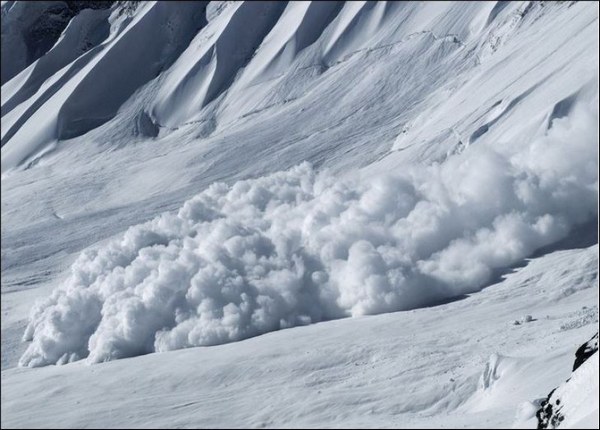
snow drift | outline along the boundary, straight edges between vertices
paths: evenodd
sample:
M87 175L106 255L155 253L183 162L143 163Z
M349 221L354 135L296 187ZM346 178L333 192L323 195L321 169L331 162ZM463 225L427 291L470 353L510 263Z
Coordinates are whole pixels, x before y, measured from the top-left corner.
M287 171L231 184L216 183L184 204L177 214L166 213L147 223L129 228L126 233L99 249L84 251L73 265L70 277L44 301L34 306L24 338L32 342L20 360L21 366L39 366L85 359L92 363L159 351L225 343L292 326L337 318L410 309L479 290L492 278L495 269L506 267L530 255L535 250L565 237L572 228L597 218L597 108L579 103L567 117L555 119L547 134L508 154L475 144L441 164L406 166L402 171L368 178L351 177L341 180L323 172L317 173L306 163Z

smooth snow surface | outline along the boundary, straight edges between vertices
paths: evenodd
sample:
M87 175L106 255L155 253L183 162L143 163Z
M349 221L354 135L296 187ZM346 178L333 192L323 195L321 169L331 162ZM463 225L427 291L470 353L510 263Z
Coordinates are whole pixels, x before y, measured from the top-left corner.
M534 426L538 400L569 377L574 350L597 330L598 256L598 2L122 2L104 10L84 9L68 22L58 39L34 31L57 3L2 2L1 186L2 196L2 427L50 426L323 427L479 427ZM39 46L23 37L35 33Z

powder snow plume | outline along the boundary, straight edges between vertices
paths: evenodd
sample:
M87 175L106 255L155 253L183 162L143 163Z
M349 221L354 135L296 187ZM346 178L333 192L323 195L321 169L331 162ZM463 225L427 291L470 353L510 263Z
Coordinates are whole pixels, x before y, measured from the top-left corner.
M164 213L153 220L133 227L103 247L84 251L72 266L70 277L54 290L51 296L33 308L24 338L32 342L20 360L20 366L40 366L84 359L93 363L159 351L222 344L289 327L338 318L410 309L479 290L489 282L495 269L506 267L532 254L537 249L566 237L575 226L597 219L598 168L597 109L580 106L567 117L555 120L546 134L509 155L476 144L441 164L409 166L400 171L362 180L357 177L339 179L325 172L316 173L307 162L284 172L228 185L218 182L185 203L177 213Z

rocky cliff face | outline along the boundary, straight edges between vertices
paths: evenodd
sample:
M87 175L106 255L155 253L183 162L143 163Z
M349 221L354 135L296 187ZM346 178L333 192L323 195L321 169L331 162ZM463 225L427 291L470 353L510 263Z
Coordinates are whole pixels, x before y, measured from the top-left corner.
M2 8L2 42L1 83L3 84L9 80L46 53L52 48L73 17L85 9L106 9L111 7L114 1L60 1L38 2L18 2L14 1ZM12 25L15 21L20 21L22 25ZM22 48L15 50L15 45Z

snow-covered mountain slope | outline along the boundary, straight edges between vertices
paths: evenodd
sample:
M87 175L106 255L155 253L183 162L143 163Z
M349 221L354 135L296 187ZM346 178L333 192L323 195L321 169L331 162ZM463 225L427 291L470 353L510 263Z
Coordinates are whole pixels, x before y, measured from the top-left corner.
M396 426L510 424L518 401L542 397L568 377L567 355L582 342L597 319L597 266L598 126L598 4L583 2L119 2L109 8L82 9L65 25L60 19L33 52L4 35L27 35L47 26L47 6L25 6L20 2L2 2L2 426L23 425L66 413L50 399L57 389L69 399L64 407L83 401L82 415L67 413L70 425L100 425L107 410L115 409L112 425L147 425L150 418L180 416L180 425L297 425L308 424ZM338 318L398 311L404 312L293 328L227 345L146 356L87 367L79 363L33 370L11 369L18 364L37 366L81 359L96 362L173 349L235 341L279 329ZM339 363L370 361L372 350L388 358L379 375L346 373ZM93 407L98 392L84 388L99 377L108 385L120 378L133 382ZM331 391L323 404L307 404L292 412L291 395L319 403L313 385L298 382L319 377ZM243 403L247 392L279 401L261 409ZM535 258L505 282L500 275L528 257ZM397 355L402 367L416 366L403 380L393 378ZM437 340L450 326L470 339ZM459 373L449 386L433 376L444 370ZM515 309L538 320L512 326ZM205 406L228 396L235 397L235 406ZM405 401L389 396L402 385L411 394ZM478 391L475 382L490 355L487 375ZM523 404L520 417L530 424L532 404ZM373 422L358 399L372 399ZM157 379L136 380L146 369L154 369ZM313 361L296 350L321 349ZM202 386L201 410L183 397L197 397ZM455 354L447 363L435 358L430 345L442 355ZM557 316L544 322L529 307ZM229 366L235 381L215 378ZM340 392L349 400L336 408L333 401ZM438 307L418 309L465 296L470 297ZM156 394L152 399L132 396L133 391ZM200 359L205 370L188 377ZM69 389L50 387L58 377ZM491 384L504 368L509 376ZM48 389L34 394L32 384ZM414 357L429 357L422 366ZM239 359L253 367L241 369Z
M201 88L210 86L210 70L220 59L218 43L241 33L226 30L246 8L268 7L236 3L206 8L207 24L198 31L201 19L179 22L203 11L200 6L164 2L142 4L130 15L116 10L106 19L104 11L88 11L88 32L106 34L106 39L70 63L60 52L61 43L69 40L71 24L53 49L2 87L3 221L9 228L3 228L5 284L29 282L14 271L36 264L35 273L55 272L59 248L70 254L167 209L172 209L216 180L232 180L288 168L305 160L343 172L352 167L370 166L375 171L394 171L408 161L427 162L442 160L474 142L499 148L521 145L549 127L553 118L565 116L582 96L596 94L598 6L586 3L430 4L349 3L333 11L329 24L314 29L301 19L312 10L304 3L289 4L254 53L243 52L245 66L230 72L231 79L213 102L187 100L202 95ZM46 241L45 229L63 238L59 247ZM142 26L151 27L154 40L141 43L135 39L147 37ZM192 42L175 46L169 41L187 39ZM296 52L297 38L304 45L316 38L303 49ZM153 66L156 79L143 75ZM48 261L48 249L54 249L52 261ZM24 95L38 87L35 94L24 99ZM87 131L83 136L57 141ZM211 50L211 63L203 52Z
M4 428L51 426L87 427L330 427L509 428L514 424L536 426L534 403L570 375L575 351L597 328L597 244L589 248L554 252L527 262L500 282L466 298L438 306L397 313L333 321L285 330L230 344L167 352L88 366L82 362L34 369L18 368L3 371L2 424ZM528 314L532 320L515 325L513 321L523 321Z

